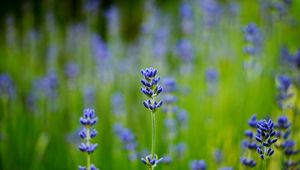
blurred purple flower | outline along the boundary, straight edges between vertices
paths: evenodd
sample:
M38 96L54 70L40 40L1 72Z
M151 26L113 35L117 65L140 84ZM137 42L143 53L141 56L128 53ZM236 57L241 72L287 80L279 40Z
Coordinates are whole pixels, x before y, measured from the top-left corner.
M84 100L85 106L93 106L95 101L95 90L94 88L90 86L86 86L84 90Z
M254 55L258 53L260 50L262 43L262 37L260 32L258 28L255 23L250 23L243 28L244 36L245 40L249 43L244 47L244 52L250 55Z
M4 73L2 74L0 74L0 97L7 97L11 99L15 97L15 93L16 91L11 78L8 74Z
M206 170L207 168L206 164L204 160L192 160L190 163L190 169L193 170Z
M136 140L135 136L131 130L127 128L125 128L122 124L118 123L117 122L114 126L114 131L122 143L123 145L124 150L128 151L128 156L129 160L134 161L136 160L138 156L136 152L137 143Z
M74 79L78 76L79 72L79 68L77 63L73 62L70 62L65 65L65 69L64 72L65 70L65 75L70 79Z
M116 92L116 94L115 92L111 98L112 109L114 114L118 116L122 115L125 111L124 97L121 92Z
M177 53L179 56L184 62L188 63L192 62L194 58L193 47L192 43L187 39L181 39L177 44Z
M220 17L222 13L222 9L220 5L219 6L218 1L212 0L199 0L202 11L204 24L205 25L210 27L216 25L219 20Z
M189 3L185 2L183 2L180 7L181 22L181 26L184 33L189 34L191 34L193 29L193 11L192 7Z

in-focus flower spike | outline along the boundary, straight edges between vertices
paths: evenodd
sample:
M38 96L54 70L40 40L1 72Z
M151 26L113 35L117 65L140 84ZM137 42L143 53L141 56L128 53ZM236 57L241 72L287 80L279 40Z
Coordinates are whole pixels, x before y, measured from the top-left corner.
M276 138L276 132L274 128L274 124L272 120L270 118L267 122L267 120L262 120L257 123L257 133L255 137L258 143L260 143L261 144L257 146L257 151L262 159L264 160L267 159L274 154L274 150L272 149L272 145L277 142L278 138Z
M97 122L98 118L96 117L94 109L84 109L84 112L82 117L80 117L80 123L84 126L80 132L78 134L83 141L78 147L80 151L86 153L87 159L87 163L86 167L82 166L79 166L79 170L99 170L92 164L91 163L91 159L90 154L92 154L96 149L98 145L97 143L93 144L91 141L92 138L96 137L97 133L98 133L93 127Z
M143 104L144 105L146 109L150 110L152 122L152 139L151 154L141 159L144 164L150 169L153 170L159 162L161 162L162 158L158 159L157 155L155 154L155 150L156 126L156 122L155 118L157 109L161 107L163 103L162 101L157 102L155 99L163 90L163 88L158 84L160 80L160 77L156 75L158 73L157 69L150 67L151 68L142 69L141 72L144 78L140 81L144 87L141 88L142 93L146 95L149 99L144 101Z
M207 168L206 164L204 160L192 160L190 163L190 169L193 170L206 170Z

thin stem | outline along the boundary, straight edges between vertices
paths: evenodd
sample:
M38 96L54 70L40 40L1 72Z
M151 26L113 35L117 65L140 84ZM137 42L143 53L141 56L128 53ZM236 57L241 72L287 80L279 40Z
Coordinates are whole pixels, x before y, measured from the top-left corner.
M264 153L263 166L263 170L266 170L267 168L266 162L267 164L267 158L265 153L267 152L267 149L264 145Z
M90 168L91 161L90 154L87 154L87 169L91 169Z
M263 170L266 170L267 169L266 164L266 160L264 158L263 163Z
M90 144L90 128L87 128L87 133L86 142L89 147ZM87 153L87 169L90 169L91 160L90 155L91 154Z
M155 113L154 114L151 110L152 125L152 140L151 153L152 159L154 159L155 147L156 130Z

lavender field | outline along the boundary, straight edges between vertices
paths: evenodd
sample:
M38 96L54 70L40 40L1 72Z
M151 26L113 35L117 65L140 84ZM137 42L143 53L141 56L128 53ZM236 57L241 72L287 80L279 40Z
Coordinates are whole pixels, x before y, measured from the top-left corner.
M66 170L70 169L89 170L266 170L300 170L300 0L176 0L172 1L150 0L67 0L63 2L55 0L37 1L31 0L2 3L0 10L0 170Z

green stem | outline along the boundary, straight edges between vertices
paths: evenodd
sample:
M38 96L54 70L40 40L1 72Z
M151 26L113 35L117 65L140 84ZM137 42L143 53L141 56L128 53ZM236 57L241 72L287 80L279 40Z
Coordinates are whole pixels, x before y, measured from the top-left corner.
M86 136L87 145L90 145L90 128L87 128L87 138ZM90 169L91 159L90 155L91 154L87 153L87 169Z
M91 159L90 160L90 156L91 155L87 154L87 169L90 169Z
M152 159L154 159L155 149L155 145L156 131L156 127L155 116L155 112L154 114L151 110L152 125L152 140L151 153Z

